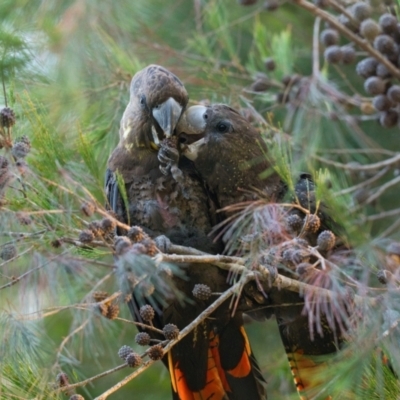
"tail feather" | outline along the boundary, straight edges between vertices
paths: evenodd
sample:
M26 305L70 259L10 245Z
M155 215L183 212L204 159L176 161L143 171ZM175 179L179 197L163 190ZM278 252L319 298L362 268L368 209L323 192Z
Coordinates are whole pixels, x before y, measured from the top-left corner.
M221 361L221 366L225 373L226 379L229 385L232 395L232 399L267 399L266 388L266 381L262 375L259 367L251 349L247 335L242 324L237 324L241 322L232 318L219 334L219 353Z
M179 361L173 362L171 353L169 353L169 360L171 380L173 389L176 394L178 399L183 400L228 400L229 398L223 383L223 379L221 379L220 371L214 358L210 347L208 350L208 360L205 387L199 391L191 391L188 386L187 381L183 372L179 367Z
M180 368L179 360L174 361L171 351L168 355L169 368L170 372L174 399L185 400L237 400L248 399L261 400L266 399L265 382L255 359L251 352L251 350L247 336L243 327L228 323L228 331L224 330L219 334L212 331L209 334L209 341L206 380L204 387L199 391L190 390L185 374ZM196 371L189 371L189 373L196 373ZM235 330L231 329L235 326Z
M281 338L286 352L296 388L301 400L323 399L328 400L333 399L326 391L326 384L331 381L334 371L330 362L329 362L336 353L336 348L333 344L333 334L329 335L330 330L326 328L324 337L317 336L312 340L307 329L306 318L301 317L285 323L281 321L278 324Z
M288 358L295 385L301 400L308 400L317 398L318 394L326 379L326 371L329 367L326 362L319 362L312 359L314 358L306 355L305 356L303 351L299 350L293 352L287 351ZM328 400L333 398L329 395L323 399Z
M221 380L221 382L225 391L229 393L231 389L226 378L226 376L225 372L222 367L221 362L219 351L219 336L214 333L215 332L210 332L209 339L210 337L209 347Z

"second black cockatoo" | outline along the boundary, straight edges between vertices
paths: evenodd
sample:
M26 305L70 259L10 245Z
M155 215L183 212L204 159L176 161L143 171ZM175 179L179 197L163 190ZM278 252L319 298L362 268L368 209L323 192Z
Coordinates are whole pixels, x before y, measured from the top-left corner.
M215 196L218 206L222 208L261 197L271 202L279 202L285 195L286 187L271 167L272 163L265 140L251 124L235 110L222 103L209 106L194 106L188 109L180 120L177 129L184 155L194 162L195 167L208 188ZM322 311L317 318L322 320L322 326L319 333L311 332L308 315L304 311L304 297L294 292L273 287L267 288L266 315L270 314L271 306L276 317L282 341L289 359L297 388L302 398L313 392L315 386L321 383L321 378L315 379L324 365L321 360L325 356L335 354L338 348L343 343L343 338L333 325L327 323L326 316ZM312 182L307 174L301 176L295 187L297 200L295 204L307 208L307 200L312 193ZM295 276L286 270L279 270L280 273ZM233 221L232 214L228 214L231 222ZM317 227L319 232L325 228ZM316 211L314 206L311 213ZM314 240L314 233L310 239Z
M198 178L189 162L179 163L179 155L172 136L175 127L188 101L188 95L181 81L173 74L161 66L150 65L133 77L130 89L130 100L121 120L120 142L109 158L106 176L106 194L111 209L125 224L141 226L152 239L159 235L165 235L175 244L189 246L211 253L218 252L218 244L208 235L214 224L212 202L203 184ZM233 318L227 301L196 329L174 346L164 361L170 370L174 399L186 400L205 399L266 399L263 377L252 354L243 326L242 315L238 311ZM130 308L134 318L141 321L139 307L150 303L155 309L156 315L153 324L160 329L171 323L182 329L195 319L213 301L212 297L206 300L193 297L192 292L195 284L204 284L209 286L212 292L222 292L229 288L228 273L212 265L196 264L181 265L184 275L173 275L171 279L175 289L165 294L155 283L154 292L143 297L134 289ZM152 332L148 330L150 336L163 339ZM182 297L178 293L183 294L186 301L182 301Z
M185 156L194 162L196 169L211 191L217 195L219 208L224 208L230 205L256 198L253 191L260 190L272 200L282 195L283 186L279 177L269 165L266 159L267 149L264 141L256 130L234 109L224 104L216 104L210 107L198 106L191 106L184 115L178 126L178 132L182 145L187 140L193 143L188 146L183 146ZM270 172L269 176L262 178L261 173ZM203 137L194 142L192 138L197 136Z

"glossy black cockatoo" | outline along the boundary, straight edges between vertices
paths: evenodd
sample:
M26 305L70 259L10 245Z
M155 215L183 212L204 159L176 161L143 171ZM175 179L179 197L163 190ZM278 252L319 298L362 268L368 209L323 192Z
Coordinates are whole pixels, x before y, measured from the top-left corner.
M106 176L106 193L110 208L126 224L140 226L152 238L163 234L175 244L189 246L211 253L219 252L219 244L208 235L215 223L212 202L203 184L188 161L180 162L177 147L173 145L175 127L188 102L188 95L181 81L173 74L161 66L151 65L136 74L132 80L130 88L130 100L121 120L118 145L110 156ZM265 399L265 382L253 355L243 326L242 315L239 310L232 318L228 300L196 329L177 343L163 360L170 370L174 399L186 400L209 399L217 400L228 399ZM201 300L193 297L192 292L195 284L207 284L213 292L222 292L229 288L228 273L212 265L196 264L181 265L184 274L171 277L175 289L167 294L157 292L157 284L153 293L143 297L134 290L130 308L135 320L141 321L139 307L149 303L155 308L156 316L153 323L160 330L167 324L174 324L181 330L195 319L214 300ZM147 330L152 337L164 339ZM183 293L186 301L176 294Z
M209 106L195 106L188 108L179 123L177 129L184 155L193 161L196 169L210 191L215 196L218 207L222 208L229 220L234 222L234 215L228 207L241 202L245 205L260 197L267 202L281 202L288 189L272 168L273 162L268 152L268 146L260 134L243 116L227 105L216 104ZM328 324L322 310L318 317L322 321L319 333L310 332L309 316L304 311L304 297L298 293L273 287L265 287L266 297L266 316L270 315L272 309L277 321L281 338L288 357L298 392L302 398L306 398L322 381L316 377L326 365L320 360L326 356L335 354L343 342L343 336L334 324ZM310 209L311 213L317 213L323 223L312 234L306 235L309 243L314 242L317 233L327 228L324 224L331 220L324 214L315 208L315 198L312 205L309 200L314 196L312 180L308 174L302 174L295 185L296 205ZM293 277L297 276L290 271L277 269L281 273ZM271 246L277 244L272 241ZM283 234L282 241L286 240Z

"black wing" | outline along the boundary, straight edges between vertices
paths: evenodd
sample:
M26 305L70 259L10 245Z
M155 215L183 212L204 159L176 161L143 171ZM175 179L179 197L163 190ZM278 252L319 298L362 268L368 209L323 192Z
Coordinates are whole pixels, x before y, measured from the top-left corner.
M126 210L124 202L120 192L117 179L114 173L108 168L107 169L105 175L105 192L107 200L106 209L111 211L115 214L115 218L124 223L128 223ZM120 235L124 233L118 227L116 233Z

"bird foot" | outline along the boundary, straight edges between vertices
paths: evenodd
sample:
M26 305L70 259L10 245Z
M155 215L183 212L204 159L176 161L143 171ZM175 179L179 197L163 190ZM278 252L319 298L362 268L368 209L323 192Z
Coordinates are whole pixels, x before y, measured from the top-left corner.
M163 175L167 176L169 174L171 166L170 164L165 165L161 164L160 163L159 168Z
M177 164L179 160L179 153L177 149L171 147L163 146L159 149L158 154L158 159L160 163L167 164Z
M174 179L175 179L173 172L173 168L177 169L177 165L179 161L179 152L176 146L177 146L176 141L169 139L165 139L161 142L161 146L158 152L157 156L160 163L159 167L162 173L166 175L171 171L173 175Z
M182 182L183 180L183 174L181 170L176 166L175 165L171 167L171 173L174 180L178 182Z

